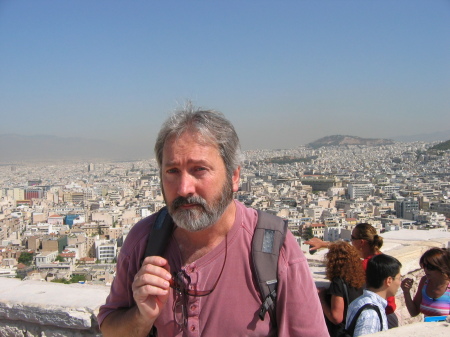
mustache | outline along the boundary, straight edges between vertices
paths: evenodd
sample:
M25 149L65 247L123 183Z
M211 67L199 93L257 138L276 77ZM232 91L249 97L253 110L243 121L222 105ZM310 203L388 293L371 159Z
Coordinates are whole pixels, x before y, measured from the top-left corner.
M207 208L207 204L206 200L201 197L197 196L191 196L186 198L182 196L178 197L172 202L172 206L174 210L175 210L184 205L189 204L198 204L202 206L205 210Z

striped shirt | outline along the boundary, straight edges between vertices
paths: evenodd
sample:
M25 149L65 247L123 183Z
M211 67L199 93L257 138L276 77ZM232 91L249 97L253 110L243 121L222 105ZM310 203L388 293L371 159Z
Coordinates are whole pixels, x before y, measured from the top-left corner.
M359 308L368 303L370 303L378 306L380 310L383 322L383 331L388 329L387 316L386 318L385 309L387 305L387 301L380 296L373 292L365 289L362 295L349 304L346 322L346 328L347 330ZM378 314L374 309L367 309L362 311L357 321L354 332L354 337L375 333L381 331L381 326Z
M420 312L427 316L444 316L450 314L450 282L447 287L446 291L443 295L436 299L429 297L426 292L427 287L428 283L428 280L426 280L424 285L422 288L422 299L420 307Z

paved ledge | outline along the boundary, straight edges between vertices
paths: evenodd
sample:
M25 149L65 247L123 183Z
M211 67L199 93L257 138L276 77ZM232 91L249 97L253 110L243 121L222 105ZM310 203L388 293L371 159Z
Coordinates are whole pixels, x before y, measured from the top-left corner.
M447 318L447 322L421 322L403 326L385 331L372 334L365 336L382 337L412 337L410 336L419 337L446 337L450 336L450 327L449 318Z
M39 281L21 281L17 279L1 278L0 283L0 337L101 337L96 318L100 305L104 303L109 292L109 286L104 286L73 284L69 285ZM425 250L433 246L444 247L450 247L450 233L439 231L397 231L383 234L384 239L383 252L397 257L403 263L402 276L407 276L419 280L423 273L418 263L419 258ZM371 335L378 337L426 337L430 336L437 337L450 336L450 322L423 323L421 316L411 318L404 305L403 295L400 289L396 297L401 327ZM324 286L329 283L325 278L323 259L326 250L322 250L313 255L306 253L317 286Z
M0 336L11 337L63 336L70 337L101 336L96 318L100 305L103 304L109 292L109 287L104 286L73 284L69 285L39 281L21 281L17 279L2 278L0 284Z
M36 281L21 281L17 279L0 279L0 336L7 337L101 337L96 318L100 305L103 304L109 292L109 287L105 286L81 285L77 284L69 285ZM450 336L450 322L442 322L428 323L420 322L405 325L398 328L371 335L378 337L427 337L431 335L438 337Z

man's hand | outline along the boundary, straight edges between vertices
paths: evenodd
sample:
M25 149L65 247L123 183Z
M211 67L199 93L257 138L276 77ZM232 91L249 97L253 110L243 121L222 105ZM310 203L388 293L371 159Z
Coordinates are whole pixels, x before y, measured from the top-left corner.
M137 305L141 318L153 323L160 314L161 311L168 299L171 276L169 269L169 265L166 259L158 256L150 256L144 260L141 268L135 276L132 285L133 297Z
M103 321L101 328L103 336L121 336L119 337L127 336L144 337L148 335L154 323L168 299L169 293L169 281L171 277L169 265L166 259L158 256L150 256L145 259L140 270L136 274L132 286L133 295L136 305L129 308L118 309L110 313Z
M310 251L314 251L319 249L322 248L327 248L329 243L330 242L327 242L315 237L314 237L309 240L304 242L306 244L310 245Z

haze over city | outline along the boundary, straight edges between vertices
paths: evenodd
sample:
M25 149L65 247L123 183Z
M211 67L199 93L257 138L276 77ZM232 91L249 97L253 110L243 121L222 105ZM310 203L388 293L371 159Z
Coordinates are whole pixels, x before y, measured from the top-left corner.
M235 125L244 149L294 148L328 135L341 134L372 138L398 138L426 134L442 135L441 140L448 140L450 118L450 2L445 0L427 1L257 1L252 2L170 1L25 1L0 1L0 135L34 136L46 135L50 142L70 137L105 141L102 146L117 154L150 157L157 131L168 114L189 99L200 107L221 110ZM13 148L22 141L0 143L0 150L24 151L22 147ZM33 143L33 138L25 138L25 143Z

